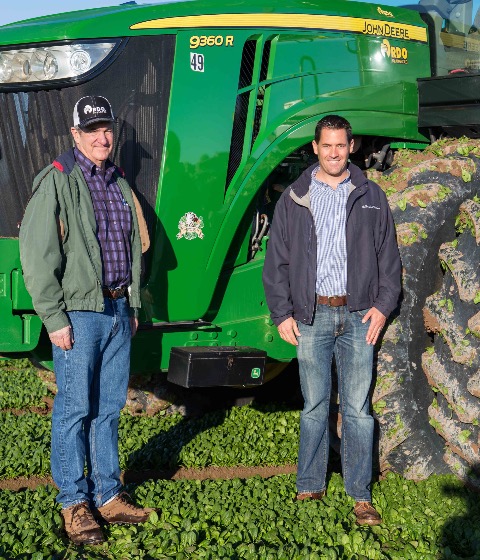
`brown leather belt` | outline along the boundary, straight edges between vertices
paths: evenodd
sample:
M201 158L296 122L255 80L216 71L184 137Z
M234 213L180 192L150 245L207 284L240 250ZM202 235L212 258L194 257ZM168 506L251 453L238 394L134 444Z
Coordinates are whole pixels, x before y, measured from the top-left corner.
M317 304L326 305L334 307L345 306L347 303L347 295L339 296L323 296L317 295Z
M127 288L125 287L114 288L114 289L106 287L102 287L103 296L106 298L115 300L124 297L127 293Z

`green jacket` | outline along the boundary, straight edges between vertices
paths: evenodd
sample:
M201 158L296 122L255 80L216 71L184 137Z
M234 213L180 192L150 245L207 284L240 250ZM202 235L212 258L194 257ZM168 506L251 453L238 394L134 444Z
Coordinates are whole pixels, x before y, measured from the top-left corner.
M32 298L34 308L50 334L69 325L66 311L79 310L100 312L104 311L104 299L102 291L102 264L100 247L96 237L96 221L89 189L80 168L73 158L73 152L69 151L41 172L34 180L32 196L26 208L19 235L21 260L26 287ZM140 306L141 243L137 215L131 190L127 182L119 173L115 172L115 178L124 198L130 207L132 216L131 250L132 258L132 282L129 288L129 303L134 315Z

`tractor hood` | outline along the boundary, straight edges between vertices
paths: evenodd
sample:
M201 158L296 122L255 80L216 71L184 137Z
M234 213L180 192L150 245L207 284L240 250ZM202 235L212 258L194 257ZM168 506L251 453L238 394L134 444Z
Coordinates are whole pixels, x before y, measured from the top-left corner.
M264 1L244 0L223 4L215 0L170 0L152 4L123 4L116 6L69 12L25 20L0 27L0 46L15 45L54 41L65 39L91 39L102 37L134 36L139 34L164 32L187 27L205 28L238 27L285 27L302 29L322 26L301 17L312 14L323 14L351 19L354 25L355 20L369 19L394 25L400 21L404 24L412 23L418 25L420 21L417 13L406 9L393 8L383 9L379 5L339 0L333 3L328 0L290 0L279 5ZM251 16L250 20L245 18L237 19L240 15ZM289 16L282 19L282 14ZM295 14L300 17L292 19ZM359 26L358 31L363 32Z

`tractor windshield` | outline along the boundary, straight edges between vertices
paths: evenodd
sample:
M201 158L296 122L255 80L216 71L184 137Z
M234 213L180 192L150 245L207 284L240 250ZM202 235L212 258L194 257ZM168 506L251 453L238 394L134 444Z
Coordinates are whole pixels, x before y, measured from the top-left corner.
M420 2L410 2L403 0L382 0L381 4L415 10L423 14L425 20L430 26L430 42L432 46L432 74L436 76L443 76L460 73L480 73L480 0L420 0Z

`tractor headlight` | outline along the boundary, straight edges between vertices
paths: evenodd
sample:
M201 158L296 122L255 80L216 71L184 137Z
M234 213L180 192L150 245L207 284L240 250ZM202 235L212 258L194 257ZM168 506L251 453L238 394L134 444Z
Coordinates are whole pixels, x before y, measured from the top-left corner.
M53 80L78 79L83 75L89 73L104 61L113 51L120 41L110 42L89 42L70 44L52 44L27 48L0 50L0 84L6 84L43 82Z

